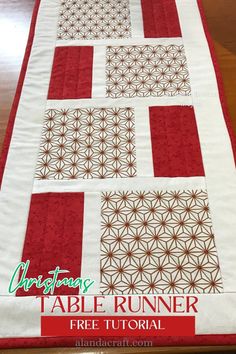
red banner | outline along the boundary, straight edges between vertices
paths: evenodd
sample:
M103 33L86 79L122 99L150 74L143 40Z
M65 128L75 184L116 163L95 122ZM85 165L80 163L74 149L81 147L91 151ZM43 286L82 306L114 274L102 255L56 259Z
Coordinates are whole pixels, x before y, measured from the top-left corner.
M195 316L138 316L134 317L126 316L114 316L110 317L98 316L91 316L87 317L77 316L41 316L41 336L77 336L85 337L89 336L93 337L104 336L108 337L117 336L125 337L132 336L195 336Z

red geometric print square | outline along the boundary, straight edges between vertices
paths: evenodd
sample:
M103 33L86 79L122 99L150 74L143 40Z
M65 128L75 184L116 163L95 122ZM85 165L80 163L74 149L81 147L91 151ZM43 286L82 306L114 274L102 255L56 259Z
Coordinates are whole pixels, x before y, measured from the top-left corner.
M134 124L134 110L129 107L124 108L91 108L69 109L50 109L46 111L42 137L36 171L35 179L68 179L74 179L109 178L134 177L136 173L135 137Z
M201 150L195 116L193 107L187 106L160 106L156 107L150 107L149 109L151 136L153 163L155 177L180 177L201 176L205 175L203 166Z
M204 190L163 191L117 192L102 193L102 201L101 214L102 218L101 233L100 264L101 268L100 287L101 293L105 295L112 294L184 293L217 293L222 292L222 282L209 209L207 192Z
M61 269L70 271L65 276L69 278L75 278L80 277L82 248L84 208L84 193L44 193L32 195L27 228L22 257L22 262L30 261L30 265L27 273L27 278L37 278L40 274L44 278L53 278L47 272L54 270L58 265ZM36 288L35 283L26 293L23 288L17 289L16 296L30 296L43 294L43 288ZM78 288L68 288L66 285L55 289L54 295L78 295ZM66 274L58 274L58 280L62 280Z
M54 58L51 76L48 94L48 99L66 99L87 98L91 98L92 90L92 81L93 59L93 47L89 46L72 46L70 47L56 47L54 55Z
M147 38L170 37L181 37L181 32L179 20L175 0L141 0L143 19L144 33L144 37Z
M104 1L98 0L61 0L61 4L59 17L57 37L59 40L76 39L86 40L111 39L118 39L131 37L130 11L129 8L129 0L108 0Z
M183 45L126 45L122 46L108 46L106 52L106 91L107 97L115 98L124 97L148 97L175 96L179 95L186 96L190 95L191 91L189 80L189 74Z

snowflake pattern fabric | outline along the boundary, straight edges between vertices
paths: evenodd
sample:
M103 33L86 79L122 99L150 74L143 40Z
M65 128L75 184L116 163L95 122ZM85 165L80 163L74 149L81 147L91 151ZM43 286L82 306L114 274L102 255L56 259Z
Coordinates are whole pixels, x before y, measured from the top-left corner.
M128 0L106 0L102 1L98 0L62 0L59 18L57 38L60 40L75 39L89 40L106 39L115 39L131 37L129 2Z
M102 226L101 249L101 280L100 289L102 294L127 294L150 293L218 293L222 291L222 283L209 210L207 193L203 190L188 190L182 191L117 192L102 193Z
M91 108L64 110L49 109L46 113L46 117L43 130L43 134L36 171L36 179L51 179L104 178L132 177L136 175L135 141L134 140L134 115L133 108Z
M159 45L133 45L131 46L108 46L106 53L106 91L107 97L117 98L122 97L174 96L179 95L190 95L191 92L189 80L189 74L183 45L171 45L167 46Z

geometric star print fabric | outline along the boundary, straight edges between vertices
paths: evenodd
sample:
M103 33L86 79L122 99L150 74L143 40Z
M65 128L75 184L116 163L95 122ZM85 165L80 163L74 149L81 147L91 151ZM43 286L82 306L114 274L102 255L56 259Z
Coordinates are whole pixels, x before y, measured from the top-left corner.
M164 293L217 293L223 290L218 258L214 238L206 191L200 190L193 191L188 190L184 191L114 192L102 194L102 226L101 249L101 294L131 294Z
M183 46L178 46L174 45L164 46L159 45L157 46L146 45L144 46L133 46L111 47L107 47L107 64L106 68L107 84L107 96L115 98L120 97L133 97L138 96L142 97L155 96L161 96L190 95L189 75L186 63L186 59Z
M102 108L84 108L86 109L63 110L47 110L46 116L36 173L36 178L41 179L63 179L92 178L133 177L136 173L135 160L134 125L134 116L132 108L112 108L108 109Z
M104 1L96 0L87 0L83 1L73 0L63 0L61 3L61 7L58 25L58 31L57 38L61 40L72 39L95 39L93 40L111 38L127 38L131 36L130 23L129 4L129 0L108 0Z

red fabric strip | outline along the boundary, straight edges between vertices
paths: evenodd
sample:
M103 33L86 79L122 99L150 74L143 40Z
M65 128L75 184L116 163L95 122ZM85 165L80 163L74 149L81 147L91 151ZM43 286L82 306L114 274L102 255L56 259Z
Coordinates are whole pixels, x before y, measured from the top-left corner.
M222 76L215 52L214 43L209 32L206 18L204 13L204 9L201 0L197 0L200 13L206 38L207 39L210 52L215 71L218 87L220 99L225 121L228 131L231 142L232 149L234 157L235 165L236 163L236 136L233 128L231 119L228 108L224 90L224 86Z
M141 0L143 18L144 34L145 38L171 37L181 37L181 32L177 10L175 0Z
M80 67L78 83L77 92L77 97L80 98L91 98L92 96L92 82L93 62L93 47L85 47L85 46L80 48L80 56L79 67Z
M64 84L61 85L61 93L62 97L68 97L72 95L70 94L76 95L77 91L78 81L79 68L80 50L79 52L77 47L71 47L70 49L66 47L66 53L61 53L65 55L66 60L63 60L63 56L62 59L62 68L60 68L62 73L63 73L62 78L64 80ZM60 83L60 72L58 73L59 78L58 79ZM65 64L65 69L64 66L64 62Z
M84 200L84 193L47 193L45 194L33 194L32 196L26 235L22 258L23 263L30 259L30 266L27 274L27 278L36 278L40 275L43 275L43 279L51 277L48 272L55 269L58 265L62 269L70 271L69 272L58 276L60 280L65 277L80 277L82 248L83 228ZM70 288L63 286L55 290L54 294L59 295L78 295L78 288ZM43 289L37 289L34 284L27 293L21 288L17 290L16 296L38 295L43 293Z
M16 348L39 347L68 347L83 346L82 342L86 347L86 342L93 340L94 341L100 341L101 345L97 344L101 347L105 340L114 341L119 341L122 339L119 337L101 337L97 338L85 337L81 338L75 337L38 337L30 338L24 337L26 338L0 338L0 348ZM146 337L148 338L140 337L123 337L122 340L127 341L132 347L132 342L143 341L152 341L152 347L171 346L184 346L225 345L235 345L236 341L236 334L229 334L225 335L221 334L219 335L197 335L193 337L173 337L175 336L167 337Z
M65 63L67 63L68 49L68 47L56 47L55 49L53 63L51 74L50 84L49 87L48 98L55 98L62 99L66 72L65 67Z
M52 70L50 83L49 87L48 98L51 99L66 99L87 98L91 98L92 90L92 81L93 59L93 47L85 46L78 47L76 46L69 47L57 47L55 50Z
M154 172L154 176L167 177L204 176L204 171L198 134L193 107L181 106L174 106L166 107L150 107L149 109L152 149Z
M4 171L7 159L10 144L16 115L20 99L26 73L31 52L32 45L33 43L38 12L40 4L40 0L36 0L35 3L31 21L30 29L27 44L25 53L19 77L15 95L12 106L9 118L2 150L0 160L0 188L1 188Z

